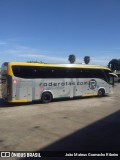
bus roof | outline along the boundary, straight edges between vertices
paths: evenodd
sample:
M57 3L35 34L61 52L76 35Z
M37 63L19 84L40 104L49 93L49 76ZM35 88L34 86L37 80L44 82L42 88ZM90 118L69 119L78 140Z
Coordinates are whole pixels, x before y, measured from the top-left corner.
M39 66L52 67L56 67L65 68L63 67L68 68L87 68L91 69L89 68L94 69L100 69L111 70L109 68L102 66L97 65L93 65L79 64L49 64L45 63L47 64L41 63L36 63L22 62L8 62L8 65L13 66L13 65L16 66Z

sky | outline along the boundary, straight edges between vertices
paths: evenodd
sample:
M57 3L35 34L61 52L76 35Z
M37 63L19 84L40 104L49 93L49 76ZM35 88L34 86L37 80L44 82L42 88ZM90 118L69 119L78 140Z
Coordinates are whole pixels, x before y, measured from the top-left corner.
M73 53L76 57L76 63L83 63L84 56L90 56L90 64L97 65L101 65L106 66L111 59L120 59L120 0L0 0L0 66L3 62L10 61L41 61L45 63L68 63L68 56Z

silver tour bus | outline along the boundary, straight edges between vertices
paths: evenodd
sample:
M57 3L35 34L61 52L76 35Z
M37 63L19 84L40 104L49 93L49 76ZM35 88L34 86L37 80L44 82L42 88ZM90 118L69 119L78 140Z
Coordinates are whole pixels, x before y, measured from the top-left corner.
M113 73L112 73L110 69L105 67L99 66L90 65L70 64L43 64L35 63L15 62L6 62L2 64L1 71L1 77L2 85L1 83L2 97L3 99L8 102L28 102L33 101L40 100L44 103L47 103L51 101L56 98L58 99L61 98L70 98L84 96L103 96L108 94L112 92L112 87L114 83L114 76L117 76Z

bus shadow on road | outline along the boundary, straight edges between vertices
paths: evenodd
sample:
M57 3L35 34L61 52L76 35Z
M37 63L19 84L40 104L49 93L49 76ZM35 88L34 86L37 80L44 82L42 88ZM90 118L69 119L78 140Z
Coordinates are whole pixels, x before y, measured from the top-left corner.
M11 104L10 104L6 102L1 98L0 99L0 108L5 107L11 107Z
M105 95L104 97L100 97L96 95L97 96L81 96L70 98L71 97L58 99L57 98L52 100L53 101L49 103L52 103L57 102L58 103L62 102L66 102L69 101L67 102L73 101L77 101L77 100L81 101L86 99L86 100L90 99L89 100L96 98L99 100L101 100L107 97L111 97L111 95Z
M11 103L5 102L1 97L0 100L0 108L11 107L17 107L26 105L39 104L40 104L40 101L32 102L16 103Z
M2 108L7 107L17 107L27 105L41 104L45 104L43 103L41 102L43 101L38 100L30 102L26 102L20 103L21 102L17 103L19 102L15 103L11 103L4 101L1 97L0 99L0 108L4 107ZM103 97L93 96L87 96L89 97L85 96L87 97L81 97L67 98L55 99L51 100L53 101L46 104L53 103L58 102L56 103L64 102L68 101L68 102L72 101L81 100L79 101L86 99L100 98L104 98Z
M68 153L72 152L72 151L80 153L81 152L89 152L87 153L94 152L103 152L107 153L114 152L119 152L120 154L120 111L118 111L102 119L75 132L49 145L42 149L35 151L36 152L42 152L40 153L47 151L53 152L53 156L55 152L56 151L65 151ZM91 159L96 159L96 157L91 157ZM103 159L105 157L99 157ZM116 157L112 157L113 160ZM86 158L88 158L87 156ZM69 157L68 158L69 160Z
M11 107L17 107L27 105L41 104L45 104L43 103L39 100L37 101L27 102L19 103L21 102L17 103L11 103L4 101L1 97L0 100L0 108ZM74 99L66 98L61 99L63 98L59 99L55 99L51 102L49 103L51 103L58 102L56 103L67 101L73 100L71 101L76 100L81 99L79 98L72 98ZM83 97L82 99L84 99ZM47 104L49 104L48 102Z

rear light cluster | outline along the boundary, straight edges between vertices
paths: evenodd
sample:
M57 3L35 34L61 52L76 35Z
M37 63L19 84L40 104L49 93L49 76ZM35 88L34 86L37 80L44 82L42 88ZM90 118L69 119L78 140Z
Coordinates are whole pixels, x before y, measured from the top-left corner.
M15 79L13 79L13 84L17 84L17 80Z

